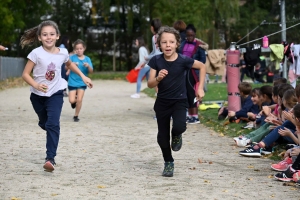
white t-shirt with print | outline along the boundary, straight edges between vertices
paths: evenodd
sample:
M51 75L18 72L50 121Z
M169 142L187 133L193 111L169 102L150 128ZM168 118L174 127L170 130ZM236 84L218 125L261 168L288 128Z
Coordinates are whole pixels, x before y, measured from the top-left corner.
M45 96L49 97L58 91L66 88L67 84L66 80L61 77L61 68L62 64L67 62L69 59L69 55L67 49L63 48L58 48L60 49L59 53L53 54L43 50L45 49L41 46L31 51L27 57L30 60L35 63L33 70L33 79L38 83L43 83L47 85L48 89L46 93L39 91L32 87L29 88L31 92L40 96Z

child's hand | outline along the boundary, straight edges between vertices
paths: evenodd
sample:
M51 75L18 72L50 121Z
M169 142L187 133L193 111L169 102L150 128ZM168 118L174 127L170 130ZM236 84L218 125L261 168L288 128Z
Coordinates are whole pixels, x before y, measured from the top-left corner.
M251 112L248 112L247 114L248 118L253 119L255 119L255 114Z
M293 119L293 114L290 112L284 111L283 110L282 115L286 120L292 121Z
M163 70L160 70L157 76L157 80L160 81L167 76L168 72L166 69L161 69Z
M228 111L228 116L230 117L234 117L236 113L233 111Z
M197 92L197 99L198 101L202 101L203 96L204 98L205 93L203 89L201 88L199 88Z
M281 136L289 136L289 137L294 134L290 131L290 130L285 127L283 128L285 129L279 129L278 132Z
M292 148L290 152L290 155L293 156L298 156L300 153L300 148Z
M48 89L48 86L46 84L42 83L38 84L38 83L33 87L36 89L42 92L46 93Z
M94 87L93 86L91 79L87 77L84 77L83 80L86 85L90 88Z
M266 116L268 116L271 112L271 108L270 110L269 106L263 106L262 109L262 113Z
M271 123L272 123L278 126L282 125L282 122L276 119L273 119Z

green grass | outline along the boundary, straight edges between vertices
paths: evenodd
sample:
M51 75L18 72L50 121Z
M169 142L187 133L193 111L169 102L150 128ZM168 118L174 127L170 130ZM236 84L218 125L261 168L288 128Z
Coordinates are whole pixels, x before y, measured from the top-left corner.
M113 72L97 72L90 74L89 73L89 77L93 80L99 79L106 80L126 80L126 74L127 76L128 72L115 72L111 71Z

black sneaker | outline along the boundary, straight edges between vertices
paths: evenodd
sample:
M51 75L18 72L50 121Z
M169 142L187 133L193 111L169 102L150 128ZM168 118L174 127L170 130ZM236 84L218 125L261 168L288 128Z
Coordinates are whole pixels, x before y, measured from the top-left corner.
M73 109L77 108L76 107L76 101L75 103L71 103L72 110Z
M164 166L164 170L163 171L162 176L167 177L173 177L174 167L174 162L165 162Z
M172 136L172 138L171 147L173 151L179 151L181 149L182 145L182 134L178 135L180 136Z
M45 162L44 166L42 167L46 170L44 171L50 172L54 171L54 165L56 165L55 161L53 160L55 159L46 159Z
M293 174L296 173L290 170L292 169L290 169L291 167L288 167L288 169L286 171L275 174L274 177L275 179L286 182L293 181Z
M274 148L272 147L268 147L266 148L262 148L261 150L261 154L268 155L273 153L274 152Z
M80 118L79 120L78 116L74 116L73 118L74 122L79 122Z
M240 155L252 157L261 157L261 148L256 149L255 150L253 146L251 146L244 150L239 152Z

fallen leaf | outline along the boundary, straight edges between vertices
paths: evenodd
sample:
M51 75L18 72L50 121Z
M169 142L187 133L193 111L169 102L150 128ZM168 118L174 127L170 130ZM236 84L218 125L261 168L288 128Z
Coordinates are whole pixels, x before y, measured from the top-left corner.
M13 197L11 197L11 200L21 200L21 198Z
M55 196L59 195L54 193L52 194L51 195L51 196Z
M195 170L197 168L193 167L188 169L192 170Z
M248 166L248 168L254 168L254 166L250 166L252 165Z
M229 191L226 190L224 190L222 191L227 193Z
M272 178L273 180L274 176L273 175L269 175L268 178Z
M209 164L213 164L213 162L211 161L209 161Z
M199 164L200 163L203 163L201 159L198 159Z
M210 181L206 180L203 181L206 183L210 183Z
M107 187L103 185L99 185L96 187L101 188L105 188Z

